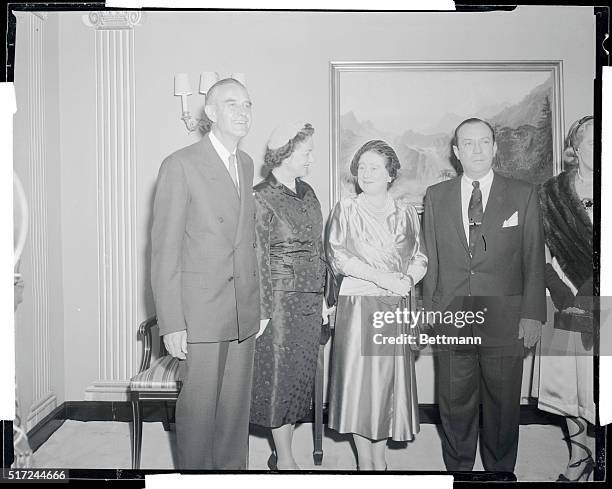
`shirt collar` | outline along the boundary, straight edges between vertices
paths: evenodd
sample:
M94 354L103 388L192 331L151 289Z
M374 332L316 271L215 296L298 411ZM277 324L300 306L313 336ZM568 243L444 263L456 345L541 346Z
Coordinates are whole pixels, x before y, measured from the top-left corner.
M488 173L477 181L479 182L481 188L483 187L487 187L491 185L494 176L494 172L491 168ZM462 177L462 181L467 185L471 187L474 180L470 178L464 173Z
M229 156L233 154L235 155L235 150L232 154L225 146L214 134L211 129L209 133L209 138L213 147L221 159L225 163L223 164L228 164L229 160Z

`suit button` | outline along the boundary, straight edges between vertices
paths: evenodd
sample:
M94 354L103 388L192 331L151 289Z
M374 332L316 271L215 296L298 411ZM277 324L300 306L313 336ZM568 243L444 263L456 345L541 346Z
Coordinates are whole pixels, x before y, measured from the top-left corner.
M221 224L222 223L224 222L224 219L221 217L219 217L218 220Z
M470 274L473 275L475 275L475 271L471 270L470 269Z
M233 276L232 276L228 278L228 282L232 282L234 278Z
M256 244L254 241L253 246L253 248L256 248Z

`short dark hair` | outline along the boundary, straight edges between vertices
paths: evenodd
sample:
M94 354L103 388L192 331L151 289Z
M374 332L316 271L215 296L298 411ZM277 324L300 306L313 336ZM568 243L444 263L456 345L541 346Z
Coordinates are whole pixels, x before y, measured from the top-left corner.
M361 146L357 151L353 157L350 166L350 171L353 176L357 178L358 172L359 162L363 154L367 152L373 152L383 157L385 161L385 167L389 175L392 179L388 186L389 189L397 177L398 171L401 167L398 156L391 146L384 141L380 140L370 140ZM358 193L360 193L360 189L358 187Z
M264 156L264 165L270 170L281 165L283 161L291 156L295 150L296 145L304 141L313 135L314 129L310 123L305 123L303 128L291 139L284 145L275 149L271 149L267 147Z
M495 131L492 125L488 122L479 118L472 117L465 120L460 123L456 128L454 132L453 141L453 146L458 146L458 134L460 129L464 126L470 124L481 123L485 125L490 129L492 136L493 142L495 142Z

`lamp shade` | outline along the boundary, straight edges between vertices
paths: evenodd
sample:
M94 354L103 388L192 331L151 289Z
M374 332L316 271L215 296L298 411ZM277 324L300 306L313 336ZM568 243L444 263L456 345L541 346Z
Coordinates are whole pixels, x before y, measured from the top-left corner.
M177 73L174 78L174 95L177 96L191 95L192 93L189 81L188 75L185 73Z
M237 72L239 73L232 73L230 77L235 80L239 81L242 85L246 86L246 77L244 73L243 73Z
M206 94L211 87L219 80L219 76L217 72L202 72L200 76L200 81L199 92L202 94Z

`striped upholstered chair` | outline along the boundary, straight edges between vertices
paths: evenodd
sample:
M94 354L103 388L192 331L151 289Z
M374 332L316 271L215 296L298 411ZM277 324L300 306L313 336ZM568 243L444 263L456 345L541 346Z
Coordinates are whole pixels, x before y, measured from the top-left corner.
M142 403L149 401L165 401L165 416L164 427L167 432L170 428L169 402L177 399L181 385L178 379L178 372L179 360L167 354L162 341L160 341L160 355L151 365L152 347L152 330L157 324L157 318L154 316L141 323L138 330L138 335L143 338L143 354L138 374L133 377L130 382L130 397L132 405L133 422L132 439L132 469L139 469L142 441Z
M155 316L146 320L139 326L138 335L143 338L143 355L138 374L133 377L130 382L130 397L132 405L133 420L132 441L132 469L139 469L142 443L142 403L149 401L165 401L165 416L164 427L168 432L170 420L168 403L177 399L182 384L178 379L178 371L179 361L168 354L161 340L160 343L160 355L151 366L152 346L152 329L158 324ZM313 396L314 412L314 447L313 456L315 465L321 465L323 457L322 441L323 429L323 396L324 348L330 337L330 327L328 323L322 327L318 359L318 363Z

